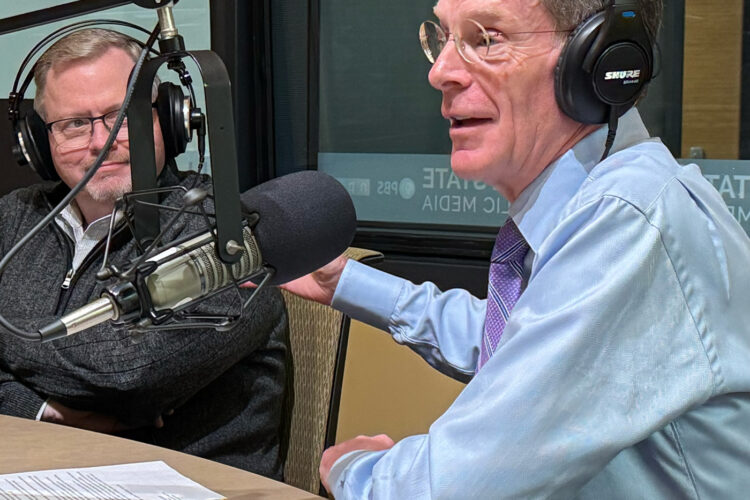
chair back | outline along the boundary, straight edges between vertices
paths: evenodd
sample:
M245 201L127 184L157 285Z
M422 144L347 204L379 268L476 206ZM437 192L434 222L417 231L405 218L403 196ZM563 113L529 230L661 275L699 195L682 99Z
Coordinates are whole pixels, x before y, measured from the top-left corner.
M330 307L299 297L282 289L288 313L291 354L291 378L289 414L289 432L284 472L286 483L315 494L322 494L318 471L321 456L324 448L334 445L350 318ZM364 262L374 262L383 259L382 253L351 246L344 254L350 258Z

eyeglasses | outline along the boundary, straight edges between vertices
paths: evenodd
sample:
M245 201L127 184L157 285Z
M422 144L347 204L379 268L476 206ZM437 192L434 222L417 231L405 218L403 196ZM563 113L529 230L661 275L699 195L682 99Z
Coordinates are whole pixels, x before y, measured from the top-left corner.
M543 33L558 33L567 32L571 30L553 30L505 33L492 29L486 29L478 21L471 19L465 19L459 26L457 30L452 33L447 32L433 21L426 21L421 24L419 30L419 37L422 48L428 60L434 64L449 40L453 39L458 54L468 63L472 64L499 58L507 49L508 35Z
M51 122L46 124L47 131L51 132L59 150L63 152L87 147L90 143L93 134L95 121L101 120L107 131L111 131L115 123L120 110L118 109L97 117L85 117L67 118ZM127 117L125 117L119 130L116 137L117 140L124 141L128 139Z

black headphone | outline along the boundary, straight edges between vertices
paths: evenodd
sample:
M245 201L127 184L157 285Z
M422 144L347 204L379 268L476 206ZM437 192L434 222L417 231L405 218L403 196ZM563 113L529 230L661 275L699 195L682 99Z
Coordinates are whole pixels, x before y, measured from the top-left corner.
M44 122L29 102L23 102L24 94L33 78L34 66L32 66L19 89L18 84L25 67L37 52L51 41L83 28L98 24L116 24L139 30L149 34L149 32L137 25L117 20L98 20L94 21L84 21L60 28L37 44L27 55L18 71L13 88L9 97L9 117L11 121L13 133L13 154L20 165L29 165L43 180L60 180L52 161L47 129ZM188 75L187 82L181 75L181 81L189 87L191 97L186 97L180 86L167 82L159 83L155 105L164 142L166 160L168 161L185 152L188 143L192 138L192 132L197 126L197 115L201 116L200 109L195 107L192 89ZM144 46L139 40L129 37L139 45Z
M571 34L561 53L555 72L555 89L557 102L566 115L579 122L589 124L610 123L618 118L634 105L653 74L653 45L643 22L642 13L636 0L611 0L606 9L595 14L578 26Z

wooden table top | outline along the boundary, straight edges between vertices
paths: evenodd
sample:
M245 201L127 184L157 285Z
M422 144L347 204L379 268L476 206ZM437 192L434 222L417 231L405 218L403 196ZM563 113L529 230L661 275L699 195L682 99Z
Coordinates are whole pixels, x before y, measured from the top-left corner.
M242 470L172 450L108 435L54 424L0 415L0 474L66 468L75 468L161 460L183 475L204 486L231 499L320 499L321 497L279 482Z

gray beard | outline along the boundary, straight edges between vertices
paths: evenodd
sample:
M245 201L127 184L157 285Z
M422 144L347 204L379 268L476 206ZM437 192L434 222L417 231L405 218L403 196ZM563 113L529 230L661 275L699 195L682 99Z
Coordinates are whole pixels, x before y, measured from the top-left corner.
M132 192L132 183L129 179L114 186L109 185L105 182L100 183L95 181L92 184L91 182L84 188L87 194L96 202L104 202L113 203L127 193Z

